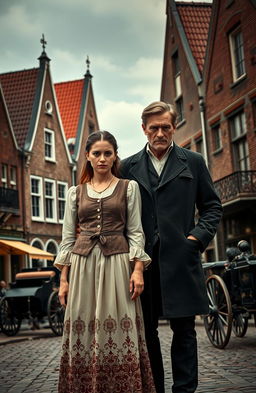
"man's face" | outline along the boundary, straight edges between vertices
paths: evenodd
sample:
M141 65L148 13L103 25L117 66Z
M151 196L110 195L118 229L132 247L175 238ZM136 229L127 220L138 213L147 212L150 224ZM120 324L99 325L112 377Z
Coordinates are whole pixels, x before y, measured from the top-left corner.
M171 143L173 135L175 131L175 127L172 123L171 115L168 111L163 113L149 116L146 124L142 124L142 129L143 127L144 132L147 137L150 149L159 160L160 158L164 155Z

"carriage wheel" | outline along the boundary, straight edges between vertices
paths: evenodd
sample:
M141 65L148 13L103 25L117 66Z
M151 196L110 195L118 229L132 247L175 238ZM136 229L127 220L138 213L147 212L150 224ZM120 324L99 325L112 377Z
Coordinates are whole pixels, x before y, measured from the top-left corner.
M208 315L204 317L204 323L207 335L209 339L213 346L217 348L221 349L225 347L229 341L232 328L232 308L229 294L226 286L223 280L220 276L216 275L212 275L206 280L207 292L209 301L209 305L210 311Z
M50 326L52 330L57 336L61 336L63 334L64 314L65 312L59 301L58 294L58 292L53 291L55 292L52 292L49 298L47 308L47 312Z
M20 328L21 324L21 318L14 314L12 309L11 300L8 301L6 297L3 297L0 302L0 329L5 335L9 336L13 336L17 334Z
M240 314L239 313L237 314L233 314L233 320L232 329L235 335L240 338L245 336L248 326L248 318L244 317Z

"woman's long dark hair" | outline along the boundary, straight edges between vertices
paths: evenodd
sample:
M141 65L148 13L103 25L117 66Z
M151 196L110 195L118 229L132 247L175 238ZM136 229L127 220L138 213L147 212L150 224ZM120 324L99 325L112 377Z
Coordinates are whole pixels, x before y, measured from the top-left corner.
M88 137L85 148L85 152L89 153L91 149L93 144L101 140L109 142L112 146L117 157L113 164L112 168L111 169L112 174L117 177L119 176L119 172L120 160L117 154L118 149L117 142L115 138L112 134L107 131L96 131L92 133L88 136ZM85 183L90 182L93 176L93 169L90 162L86 159L85 158L85 162L81 172L80 179L79 183L81 184Z

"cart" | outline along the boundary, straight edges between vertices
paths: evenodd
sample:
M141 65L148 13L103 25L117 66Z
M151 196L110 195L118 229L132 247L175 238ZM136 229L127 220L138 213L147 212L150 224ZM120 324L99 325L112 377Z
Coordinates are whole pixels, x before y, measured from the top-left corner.
M39 270L33 269L23 269L20 273L16 274L15 281L10 284L10 288L0 302L0 330L8 336L13 336L17 334L20 328L23 319L28 319L28 322L34 325L45 317L48 317L49 325L55 335L60 336L63 332L64 310L60 304L58 296L59 282L59 271L54 267L47 267Z
M243 240L239 242L237 247L227 249L227 261L204 263L203 266L206 278L207 293L209 301L209 314L204 316L204 324L207 336L214 347L224 349L229 342L232 330L236 337L242 337L246 334L249 319L256 316L256 256L251 254L248 242Z

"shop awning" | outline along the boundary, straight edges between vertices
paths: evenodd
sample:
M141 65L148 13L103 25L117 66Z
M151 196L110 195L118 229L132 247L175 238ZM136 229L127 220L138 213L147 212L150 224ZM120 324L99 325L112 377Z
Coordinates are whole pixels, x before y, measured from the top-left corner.
M37 259L41 259L54 260L54 255L50 253L30 245L19 241L5 240L0 239L0 255L22 255L26 254L30 256L29 257Z

